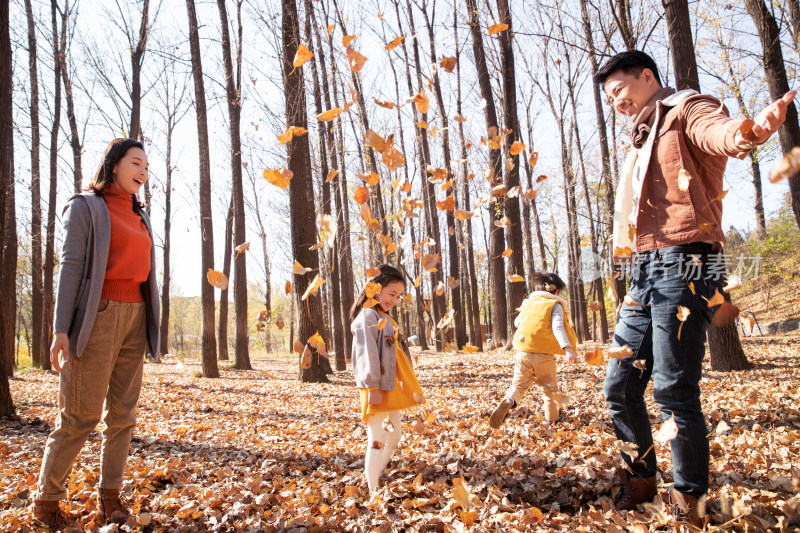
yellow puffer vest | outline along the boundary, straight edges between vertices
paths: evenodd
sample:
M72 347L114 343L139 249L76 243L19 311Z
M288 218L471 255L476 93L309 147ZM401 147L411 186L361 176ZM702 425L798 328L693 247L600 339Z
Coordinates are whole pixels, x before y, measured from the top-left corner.
M514 332L513 346L516 351L539 353L565 354L553 332L551 313L555 305L561 305L564 311L564 326L569 342L574 350L577 344L577 337L566 308L561 302L561 298L550 297L543 295L532 294L521 304L517 330Z

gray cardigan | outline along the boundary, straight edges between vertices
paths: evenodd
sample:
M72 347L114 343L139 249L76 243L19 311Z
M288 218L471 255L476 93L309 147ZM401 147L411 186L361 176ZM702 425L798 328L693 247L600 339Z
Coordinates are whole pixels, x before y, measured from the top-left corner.
M109 213L103 198L93 192L74 195L68 202L63 211L63 225L65 232L54 317L54 332L68 334L70 357L79 357L85 349L91 333L101 297L110 246L111 224ZM157 278L155 263L155 245L150 248L150 273L142 291L145 303L147 342L149 353L153 360L159 361L159 304ZM138 211L144 222L152 241L153 237L149 218L140 207Z
M376 387L384 391L389 391L394 389L396 369L396 349L395 329L390 319L371 308L363 308L351 325L351 330L353 334L352 363L356 386L360 388L372 388ZM382 330L378 330L379 322L385 318L386 322Z

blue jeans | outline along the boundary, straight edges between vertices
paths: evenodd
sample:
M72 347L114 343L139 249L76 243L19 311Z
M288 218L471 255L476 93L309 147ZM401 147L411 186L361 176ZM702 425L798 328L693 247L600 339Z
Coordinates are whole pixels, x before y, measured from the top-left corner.
M720 254L715 253L711 245L704 243L691 243L636 254L631 271L632 279L629 295L638 305L623 304L614 333L613 346L628 346L634 353L623 359L609 359L604 386L605 398L609 404L616 435L620 440L637 444L640 456L635 460L623 453L636 478L656 475L657 465L650 422L643 395L652 375L654 385L653 396L661 411L664 421L674 415L678 430L678 436L671 441L675 490L697 497L707 493L709 473L709 453L708 432L701 406L699 382L701 378L707 328L712 314L707 302L723 284L724 277L719 268ZM678 305L688 308L690 312L683 324L678 316ZM644 370L634 367L637 359L644 360Z

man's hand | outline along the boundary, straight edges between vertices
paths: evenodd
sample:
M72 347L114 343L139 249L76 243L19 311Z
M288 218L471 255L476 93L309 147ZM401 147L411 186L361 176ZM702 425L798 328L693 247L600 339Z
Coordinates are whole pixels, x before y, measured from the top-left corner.
M787 93L782 97L761 111L754 119L755 123L752 128L754 139L745 139L740 131L737 131L734 138L736 146L744 151L748 151L766 142L769 137L776 132L785 120L787 106L791 104L798 91L794 90Z
M567 354L567 359L570 364L576 364L578 361L577 355L575 351L570 347L566 347L565 350L566 356Z
M67 333L55 333L53 341L50 350L50 360L54 369L58 372L63 371L59 357L60 353L63 354L63 360L65 364L69 358L69 339Z

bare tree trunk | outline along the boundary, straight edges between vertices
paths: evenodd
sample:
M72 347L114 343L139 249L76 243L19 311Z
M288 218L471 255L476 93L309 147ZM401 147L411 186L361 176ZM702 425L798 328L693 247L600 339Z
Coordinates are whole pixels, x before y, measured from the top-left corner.
M514 140L522 141L517 109L515 66L513 48L513 26L508 0L497 0L498 15L500 23L507 24L509 28L499 34L503 80L503 112L506 130L512 130L511 134L505 136L505 154L510 161L505 176L505 184L508 191L520 186L519 168L520 164L520 156L509 153ZM518 275L525 279L524 256L520 214L519 196L507 195L504 201L504 212L510 224L506 228L507 247L514 251L509 258L509 275ZM507 301L507 313L509 317L516 317L519 308L525 298L525 282L510 282Z
M287 141L288 168L294 173L289 188L293 258L315 273L319 267L319 259L316 251L308 249L316 242L317 228L313 210L306 208L315 205L308 136L304 135ZM293 68L292 63L300 43L298 15L295 0L282 0L282 53L283 78L286 100L286 125L307 128L307 120L303 68ZM306 368L300 368L300 380L304 382L327 382L320 354L307 344L309 338L322 327L322 314L319 296L309 296L304 302L299 299L311 282L310 275L294 275L294 298L299 311L299 324L298 339L306 348L312 350L311 364Z
M793 39L793 43L798 56L800 56L800 2L797 0L786 0L786 4L788 8Z
M9 1L0 1L0 233L2 237L2 249L0 249L0 286L2 290L0 303L0 416L11 416L16 412L10 393L9 382L14 361L14 325L16 317L16 278L17 244L14 184L13 112L12 59L13 55L10 38Z
M223 59L226 81L226 92L230 122L233 223L233 241L237 247L247 240L243 190L240 122L241 124L241 79L242 49L242 33L241 10L242 0L236 0L238 37L237 39L236 70L234 74L228 19L224 0L216 0L220 15L222 36ZM237 253L234 259L234 285L235 323L235 368L242 370L252 370L249 353L248 308L246 263L246 253Z
M189 29L189 36L195 93L195 103L198 134L200 207L201 229L201 289L202 311L202 346L203 376L209 378L220 377L216 356L214 287L206 280L208 270L213 270L214 262L210 164L207 114L197 18L194 0L186 0Z
M228 346L228 302L229 304L228 287L220 292L218 320L218 332L217 336L218 356L218 361L225 361L229 360ZM233 237L234 209L232 195L226 217L223 266L222 273L230 280L231 258L233 251L232 241Z
M688 89L700 90L699 79L697 69L688 4L688 0L662 0L669 34L669 42L676 79L675 84L677 90Z
M788 79L780 43L780 33L776 22L763 0L745 0L745 7L756 25L762 45L764 69L771 99L776 101L789 91ZM796 105L790 104L787 108L785 121L778 131L781 148L784 153L788 153L794 146L800 146L800 124ZM800 227L800 171L789 178L789 183L792 209L795 215L796 222Z
M82 174L82 151L83 147L80 141L75 111L72 88L72 83L68 73L68 68L66 60L66 56L62 55L61 74L64 86L64 94L67 107L67 115L70 132L69 140L73 155L73 179L74 191L76 194L81 192L83 179ZM62 31L65 32L67 27L67 13L62 14Z
M31 122L31 279L31 300L32 330L30 334L32 362L34 367L42 367L42 358L46 357L46 349L42 339L43 323L42 235L41 185L40 158L39 87L36 33L31 0L25 0L25 4L28 29L29 70L31 89L30 118Z
M171 202L172 152L172 142L173 126L170 110L167 108L168 119L166 139L166 152L165 211L163 245L163 264L161 304L160 345L160 354L169 354L169 341L170 291L171 272L170 261L171 233L171 216L172 206ZM168 94L165 101L169 101Z
M502 225L504 214L502 203L495 201L490 204L491 222L489 229L489 237L490 243L487 255L489 266L491 284L493 325L492 329L493 345L504 346L509 336L509 325L505 302L506 298L504 259L504 231ZM499 132L497 116L484 49L477 8L475 0L466 0L475 59L481 96L488 103L484 109L487 130ZM491 167L494 175L490 183L491 188L501 184L503 168L500 149L490 149ZM500 227L494 223L500 223Z
M131 49L131 114L129 130L129 137L133 139L139 140L141 133L141 74L145 52L147 45L147 40L149 33L149 10L150 0L144 0L142 8L140 25L137 42ZM149 198L147 198L148 215L150 202Z

